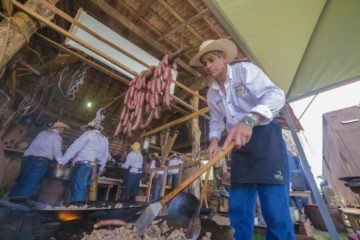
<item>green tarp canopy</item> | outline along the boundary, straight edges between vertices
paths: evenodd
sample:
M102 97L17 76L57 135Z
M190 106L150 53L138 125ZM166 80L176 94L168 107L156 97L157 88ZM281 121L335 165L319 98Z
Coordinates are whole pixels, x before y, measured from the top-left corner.
M274 82L287 93L287 97L290 101L317 93L353 81L359 80L360 74L360 0L354 0L229 0L204 0L206 4L230 33L232 38L248 57L264 69Z

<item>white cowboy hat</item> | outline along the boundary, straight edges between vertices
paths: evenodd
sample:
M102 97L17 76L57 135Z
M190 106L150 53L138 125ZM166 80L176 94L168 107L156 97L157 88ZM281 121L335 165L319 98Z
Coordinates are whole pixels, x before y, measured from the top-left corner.
M59 128L70 129L70 126L62 122L58 121L59 122L55 122L49 129Z
M226 39L219 39L215 40L207 40L202 43L199 48L199 52L191 59L190 64L190 65L195 66L202 66L202 63L200 62L200 58L206 53L218 50L219 51L225 52L227 54L228 60L229 62L233 61L238 54L238 49L234 42L230 40Z
M80 128L83 132L84 131L89 127L95 127L96 123L93 119L92 121L91 121L88 123L84 125L81 125ZM96 128L102 131L104 128L102 126L98 126L100 127Z

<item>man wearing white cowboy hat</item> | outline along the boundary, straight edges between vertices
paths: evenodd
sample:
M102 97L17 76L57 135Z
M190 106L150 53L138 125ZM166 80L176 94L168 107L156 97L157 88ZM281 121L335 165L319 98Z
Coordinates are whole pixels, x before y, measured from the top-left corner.
M108 140L101 132L102 127L94 121L92 121L87 124L80 127L85 132L70 145L59 162L58 168L62 168L70 159L73 159L74 168L70 184L70 196L69 201L85 201L88 188L91 183L91 180L94 166L100 165L99 171L102 172L110 156L109 151L109 144Z
M128 170L127 174L125 178L124 186L122 190L121 195L119 200L122 201L135 201L137 195L139 191L139 187L141 179L143 161L143 157L141 153L141 146L139 142L135 142L130 146L132 150L127 156L125 161L122 165L122 169L123 168ZM129 198L129 194L131 194L130 199Z
M254 213L257 193L260 199L262 212L266 221L267 227L266 239L295 239L289 211L289 177L286 147L283 140L280 126L274 119L284 105L285 101L284 92L272 83L266 74L258 67L250 62L246 61L231 63L236 57L238 53L236 45L228 39L220 39L216 40L207 40L200 45L199 51L192 59L190 64L194 66L201 66L214 80L207 93L207 101L209 106L211 118L209 125L210 130L209 135L211 141L207 151L210 159L216 154L223 129L227 129L228 134L222 148L226 149L232 140L236 146L232 153L231 172L231 186L229 204L229 215L232 227L236 230L234 234L235 239L249 240L253 238Z
M30 197L34 189L38 183L42 180L48 169L50 161L53 160L59 161L62 156L62 139L61 135L65 129L71 129L68 125L62 122L56 122L47 130L41 131L32 142L30 146L26 150L24 153L19 176L17 178L17 182L9 194L9 196L21 196Z

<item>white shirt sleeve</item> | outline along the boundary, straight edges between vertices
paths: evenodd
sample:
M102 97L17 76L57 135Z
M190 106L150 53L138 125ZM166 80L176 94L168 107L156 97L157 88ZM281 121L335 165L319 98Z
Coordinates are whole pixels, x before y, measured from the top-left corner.
M109 143L107 138L106 137L102 138L104 139L104 144L103 155L100 160L100 171L101 173L104 169L107 161L110 157L109 148Z
M57 161L59 162L59 161L62 157L62 140L61 136L59 136L54 139L53 148L53 156L54 154L53 158Z
M65 164L79 152L86 144L89 138L88 134L89 133L85 132L69 146L65 153L59 162L59 163L64 164Z
M246 88L250 91L252 95L256 97L258 104L251 109L251 112L255 112L264 117L265 119L261 124L266 124L270 122L273 118L277 116L279 112L285 103L285 95L283 91L273 83L263 71L258 67L254 64L250 63L244 63L240 65L242 67L241 72L244 77L245 75L245 82Z
M224 118L224 117L216 103L213 96L211 92L208 92L207 96L207 100L209 108L210 115L209 128L209 138L210 140L214 137L218 139L219 141L221 138L221 134L225 127Z

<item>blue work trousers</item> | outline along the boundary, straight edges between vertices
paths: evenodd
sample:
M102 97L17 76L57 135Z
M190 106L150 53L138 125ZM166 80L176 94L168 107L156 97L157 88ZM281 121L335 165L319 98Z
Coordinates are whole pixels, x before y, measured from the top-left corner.
M74 167L70 185L70 197L69 202L85 201L87 197L87 193L89 185L91 184L91 180L93 169L93 165L88 163L85 163L77 162Z
M121 196L120 197L120 201L136 201L136 197L139 191L139 187L141 178L141 173L134 173L128 172L125 182L125 184L122 190ZM128 199L129 195L130 194L131 194L130 199Z
M267 225L266 240L291 240L295 239L293 226L291 220L289 208L289 200L288 185L263 184L244 184L242 187L231 188L229 202L229 214L231 225L235 229L234 238L237 240L252 240L253 238L254 217L257 193L258 193L263 216Z
M24 156L22 160L20 173L16 180L16 185L14 186L8 196L21 196L29 198L37 184L42 180L48 169L49 163L50 160L44 158L32 156Z

